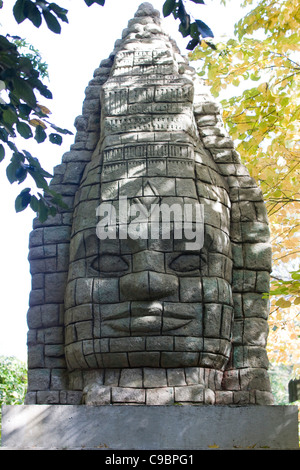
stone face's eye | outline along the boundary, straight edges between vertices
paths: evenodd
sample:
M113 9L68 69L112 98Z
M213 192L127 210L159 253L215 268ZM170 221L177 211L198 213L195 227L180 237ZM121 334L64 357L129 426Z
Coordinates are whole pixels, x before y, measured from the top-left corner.
M121 256L112 254L104 254L96 257L93 261L91 265L93 269L102 273L121 273L128 270L129 266L126 260L124 260Z
M193 271L197 269L200 269L202 262L203 264L202 257L200 254L181 254L173 260L170 264L170 268L174 270L174 271L185 272Z

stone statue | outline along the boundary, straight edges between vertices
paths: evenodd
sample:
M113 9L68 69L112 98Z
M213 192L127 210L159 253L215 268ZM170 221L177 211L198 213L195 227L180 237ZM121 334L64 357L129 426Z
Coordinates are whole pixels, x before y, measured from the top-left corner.
M55 169L51 187L63 194L70 207L41 225L36 219L30 239L30 256L32 287L28 316L29 384L26 403L91 404L97 405L116 404L272 404L272 398L267 370L268 366L266 351L268 304L261 295L268 291L271 254L267 216L261 192L241 161L223 125L219 107L169 36L161 28L159 13L148 3L143 3L128 24L109 59L102 61L87 89L82 114L75 121L77 132L74 145Z

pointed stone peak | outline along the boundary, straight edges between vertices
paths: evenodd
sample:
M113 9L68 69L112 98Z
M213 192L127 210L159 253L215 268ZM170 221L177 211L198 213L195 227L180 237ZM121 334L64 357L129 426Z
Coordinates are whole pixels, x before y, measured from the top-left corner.
M154 8L152 4L148 2L143 2L139 7L136 13L135 12L135 17L151 16L152 17L160 17L160 12Z
M130 19L128 23L127 28L123 30L122 37L122 43L131 43L138 41L139 43L144 41L148 42L152 40L158 41L156 40L170 41L169 35L164 31L163 31L161 23L160 12L153 7L151 3L145 2L140 5L140 6L132 19ZM166 47L165 43L163 47Z

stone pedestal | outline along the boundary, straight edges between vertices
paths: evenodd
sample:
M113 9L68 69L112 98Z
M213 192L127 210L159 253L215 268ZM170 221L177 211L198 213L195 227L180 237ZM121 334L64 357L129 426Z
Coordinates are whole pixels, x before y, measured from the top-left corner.
M2 433L2 443L3 449L19 450L24 449L52 449L61 450L65 449L104 450L198 450L221 449L298 449L298 411L296 406L135 406L103 406L21 405L19 406L3 406Z

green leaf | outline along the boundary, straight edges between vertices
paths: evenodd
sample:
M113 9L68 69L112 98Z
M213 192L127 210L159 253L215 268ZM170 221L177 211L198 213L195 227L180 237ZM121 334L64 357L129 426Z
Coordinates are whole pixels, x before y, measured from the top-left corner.
M184 28L182 22L179 27L179 32L181 33L183 37L187 37L190 33L190 27L189 27L186 29Z
M209 37L213 38L214 36L212 31L205 23L200 20L195 20L196 23L200 34L201 34L203 38L208 37Z
M22 122L18 121L16 126L17 128L18 133L24 138L27 139L31 138L33 135L30 126L29 126L24 122Z
M45 222L47 220L48 216L48 208L41 198L38 202L39 204L38 210L39 218L40 222Z
M30 206L31 208L34 212L38 212L39 206L39 202L35 195L31 196Z
M197 4L204 4L206 3L202 0L190 0L193 2Z
M5 129L0 127L0 139L5 142L7 143L8 142L8 138L9 134Z
M195 38L191 40L188 44L186 48L186 49L191 50L192 50L196 47L199 42L199 40Z
M300 274L299 270L294 272L293 272L291 276L293 280L300 280Z
M26 16L33 24L35 26L38 28L39 28L42 22L42 19L41 14L39 10L34 4L30 2L31 3L26 2L24 12Z
M5 150L3 145L1 143L0 146L0 162L4 159L5 155Z
M60 34L61 30L61 27L58 21L54 15L47 10L43 10L43 15L47 25L49 29L53 32L57 34Z
M49 136L49 138L50 142L57 145L61 145L63 140L61 136L61 135L55 133L51 133Z
M25 168L21 166L16 170L15 175L19 185L21 183L26 179L27 175L27 171L26 168Z
M68 19L67 16L68 10L65 9L54 3L52 3L48 5L49 10L55 11L54 12L57 16L59 18L64 22L68 23Z
M166 0L163 6L163 16L166 17L170 15L174 9L176 4L176 0Z
M14 164L12 163L11 163L7 166L6 171L6 175L8 180L11 184L17 181L16 174L16 168Z
M181 23L181 24L184 30L189 31L190 27L190 15L186 14L184 14L180 17Z
M72 135L74 134L70 131L66 129L63 129L51 123L49 123L51 127L59 133L63 134L67 135L66 134ZM48 122L47 120L46 122Z
M261 77L256 75L256 73L252 73L250 76L250 79L253 81L259 81Z
M190 36L195 39L199 39L199 33L197 24L194 21L190 26Z
M17 172L21 167L22 169L22 164L24 161L24 156L20 153L14 153L10 163L7 167L6 170L6 174L8 179L11 184L15 182L16 181L18 181Z
M30 190L30 188L26 188L21 191L21 192L17 197L15 201L15 208L16 212L20 212L24 210L30 203L31 199Z
M23 79L18 77L14 77L12 80L13 86L13 95L15 95L19 100L21 99L27 103L27 104L33 108L36 106L36 100L35 95L33 91L33 87L29 84L29 82Z
M7 144L12 151L16 153L18 153L18 149L17 148L13 142L7 141Z
M208 41L205 41L206 44L212 49L216 51L217 49L217 47L212 43Z
M47 135L42 126L38 125L36 128L35 137L34 137L37 142L40 143L44 142L47 137Z
M28 172L34 180L36 184L37 187L47 191L48 187L48 184L44 177L38 172L37 171L33 171L30 169L28 169Z
M104 6L105 2L105 0L84 0L86 4L88 7L95 3L101 6Z
M30 114L32 110L33 109L29 106L25 104L21 104L18 106L19 112L21 117L24 118L28 119Z
M8 108L4 110L2 114L2 122L9 128L11 128L12 125L16 123L18 119L16 114L14 110L10 107L6 107Z
M25 19L26 17L24 14L25 0L17 0L13 8L13 14L18 24L22 23Z

